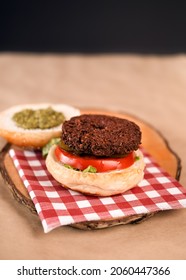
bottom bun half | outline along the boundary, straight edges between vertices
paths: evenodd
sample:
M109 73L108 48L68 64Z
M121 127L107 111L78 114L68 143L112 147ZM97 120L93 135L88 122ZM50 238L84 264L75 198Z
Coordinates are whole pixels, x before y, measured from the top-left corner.
M94 173L85 172L78 171L64 167L55 157L54 151L57 145L52 146L46 159L46 165L49 172L63 187L76 191L89 195L102 196L109 196L119 194L124 192L132 188L138 184L142 180L144 176L144 167L145 167L143 155L140 150L135 151L136 156L140 159L135 161L133 165L128 168L120 170L116 170L108 172Z

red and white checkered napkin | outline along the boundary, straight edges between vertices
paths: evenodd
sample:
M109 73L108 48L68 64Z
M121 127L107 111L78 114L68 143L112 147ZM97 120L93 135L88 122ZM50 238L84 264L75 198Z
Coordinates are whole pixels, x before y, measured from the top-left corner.
M186 208L186 188L182 187L178 181L177 181L160 168L158 164L148 154L143 151L145 158L146 167L145 172L145 176L139 185L128 191L120 195L116 195L111 197L97 197L84 195L77 192L65 189L58 183L53 178L48 172L45 165L45 161L42 157L40 152L27 150L23 151L12 149L9 152L24 184L28 191L40 218L45 232L48 232L57 227L80 222L123 217L136 214L147 213L163 210Z

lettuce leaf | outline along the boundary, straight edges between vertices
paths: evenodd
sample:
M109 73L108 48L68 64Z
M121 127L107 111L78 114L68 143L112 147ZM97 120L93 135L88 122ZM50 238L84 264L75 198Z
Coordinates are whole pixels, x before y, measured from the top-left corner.
M42 156L45 157L47 156L49 151L52 145L53 146L55 144L59 144L61 140L61 138L52 138L44 147L43 145L42 152Z

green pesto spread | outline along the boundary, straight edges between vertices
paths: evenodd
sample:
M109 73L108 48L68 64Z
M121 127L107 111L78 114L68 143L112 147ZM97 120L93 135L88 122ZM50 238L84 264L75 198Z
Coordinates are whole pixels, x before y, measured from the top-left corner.
M49 107L45 109L32 110L34 109L26 109L21 111L14 114L12 118L15 122L17 126L26 129L47 129L55 127L59 125L64 122L65 118L63 113L54 111L51 107Z

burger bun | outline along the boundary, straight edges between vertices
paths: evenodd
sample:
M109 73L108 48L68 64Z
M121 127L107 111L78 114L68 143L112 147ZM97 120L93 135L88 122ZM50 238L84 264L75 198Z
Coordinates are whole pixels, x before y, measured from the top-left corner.
M87 195L104 196L110 196L122 193L132 188L138 184L143 178L144 174L144 166L145 168L144 160L142 152L138 149L135 154L138 159L129 167L125 169L106 172L100 172L94 173L77 171L66 167L56 159L54 152L57 145L53 145L50 150L48 155L46 159L46 166L49 172L54 178L57 181L64 187Z
M35 110L40 109L44 109L50 107L54 110L58 112L62 112L65 116L65 120L69 120L72 116L80 115L80 111L74 107L64 104L58 104L42 103L40 104L26 104L14 106L8 109L1 112L0 115L0 136L7 140L7 142L11 143L17 146L25 147L38 148L42 147L49 142L51 138L57 137L61 137L61 124L53 128L45 129L25 129L17 126L15 122L12 119L13 115L16 113L26 109L31 109Z

